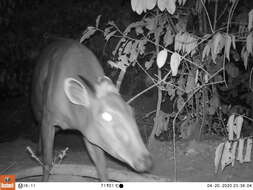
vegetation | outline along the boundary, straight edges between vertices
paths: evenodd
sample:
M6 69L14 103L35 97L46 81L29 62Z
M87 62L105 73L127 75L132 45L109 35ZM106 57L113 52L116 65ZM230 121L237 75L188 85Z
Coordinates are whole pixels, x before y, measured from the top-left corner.
M143 76L144 81L148 81L146 89L130 99L130 103L147 91L156 87L158 96L153 129L148 141L149 147L153 144L155 137L172 130L174 143L177 135L184 139L200 140L203 134L221 135L226 137L227 142L217 148L217 160L222 159L224 164L231 163L231 155L236 155L230 151L233 142L239 142L240 139L246 139L245 148L252 138L249 134L253 107L252 84L253 26L253 11L249 8L253 6L252 1L239 0L131 0L131 9L140 16L131 17L134 13L129 14L130 7L124 6L124 0L113 6L111 1L92 1L72 0L70 5L70 1L28 0L1 0L0 5L1 44L0 51L0 86L2 98L20 95L29 95L29 89L34 61L41 47L53 38L70 37L79 39L95 51L99 58L108 64L104 65L105 71L109 65L119 72L116 83L119 89L126 74L132 70L139 75ZM172 104L172 109L165 113L161 108L164 103ZM96 17L96 24L87 28L80 38L80 32L88 25L92 25ZM238 148L239 153L244 146L243 142ZM100 38L103 33L104 39ZM106 23L107 20L114 20Z
M217 167L222 156L222 167L233 162L236 148L242 153L244 142L237 148L237 141L242 137L241 130L244 119L250 120L250 110L253 102L252 97L251 81L252 65L249 60L253 54L253 10L248 10L246 15L244 11L246 7L239 7L239 0L226 0L222 1L214 0L197 0L193 1L179 0L131 0L132 9L143 16L140 20L130 23L124 30L120 30L114 22L110 21L105 29L99 27L100 15L96 21L96 26L88 27L81 39L81 43L97 31L102 32L107 42L113 38L120 38L112 54L112 59L108 62L111 66L121 70L116 84L119 88L129 66L135 66L145 74L154 84L128 101L130 102L154 86L158 88L158 96L155 120L153 129L147 145L152 146L155 137L170 129L169 123L172 123L174 145L176 137L176 127L182 138L200 140L203 133L222 135L229 140L219 146L216 153L216 163ZM173 103L173 109L168 113L161 112L161 104L167 95ZM247 136L247 144L248 155L250 155L252 144L252 136ZM234 104L233 100L243 102L240 106ZM226 93L225 98L221 98L221 93ZM235 119L227 120L230 115ZM242 156L238 156L241 162L243 162ZM250 107L244 107L246 103ZM245 158L245 162L251 159Z

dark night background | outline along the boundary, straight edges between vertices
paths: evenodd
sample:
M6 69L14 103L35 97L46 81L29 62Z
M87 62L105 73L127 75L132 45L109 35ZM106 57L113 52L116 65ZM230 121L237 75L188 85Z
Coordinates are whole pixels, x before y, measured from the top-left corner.
M3 116L8 115L3 122L0 129L1 133L0 142L5 141L16 136L21 133L27 133L25 125L20 123L22 127L18 127L8 122L26 122L14 113L5 113L9 111L12 112L29 111L29 107L23 108L12 107L28 103L30 92L32 71L36 63L36 59L42 49L53 40L60 38L70 38L79 40L83 32L87 26L94 25L97 16L102 14L101 24L113 19L121 28L126 27L136 15L131 10L129 1L83 1L76 0L72 1L66 0L53 1L49 0L27 1L2 1L0 15L1 13L1 35L0 39L2 44L0 48L0 90L0 94L2 101L1 109ZM103 52L103 48L105 41L102 35L98 34L88 42L86 44L96 55L100 60L101 64L105 66L105 62L110 57L109 52ZM11 101L21 101L9 107ZM28 133L32 132L28 129ZM10 137L9 133L13 134ZM19 115L20 113L15 113Z

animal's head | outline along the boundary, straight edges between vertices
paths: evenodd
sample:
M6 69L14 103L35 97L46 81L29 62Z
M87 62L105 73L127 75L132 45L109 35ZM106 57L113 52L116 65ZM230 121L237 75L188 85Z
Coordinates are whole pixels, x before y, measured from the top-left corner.
M142 140L131 108L122 98L114 85L109 78L105 77L103 78L99 78L94 86L84 79L80 80L72 78L67 78L64 83L64 90L69 101L79 107L79 109L89 110L90 116L88 124L85 122L80 130L87 139L90 142L98 146L111 155L120 160L127 163L138 172L149 170L152 164L151 157Z

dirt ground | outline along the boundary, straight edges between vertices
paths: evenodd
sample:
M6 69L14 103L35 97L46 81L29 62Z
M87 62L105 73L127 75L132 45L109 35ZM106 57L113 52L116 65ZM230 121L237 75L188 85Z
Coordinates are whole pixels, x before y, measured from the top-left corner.
M176 143L176 158L177 181L184 182L253 182L253 162L240 164L237 161L234 167L228 166L223 172L219 171L217 175L214 174L214 161L215 149L222 139L211 137L209 137L200 142L179 140ZM4 101L1 104L1 111L0 116L2 119L1 135L0 152L0 174L11 174L11 171L38 166L38 163L32 159L26 150L26 146L30 146L34 151L36 149L36 145L33 141L35 137L34 133L29 134L29 126L32 126L31 121L28 116L29 108L27 102L22 98L21 98L10 101ZM172 141L168 141L164 142L156 141L152 146L150 151L153 158L153 169L149 172L152 174L165 177L174 180L175 178L174 168L173 145ZM92 164L84 146L81 136L71 133L65 134L61 133L56 136L55 145L55 150L59 151L69 147L69 151L66 157L62 162L62 164ZM140 100L150 102L148 103L139 102L134 105L138 107L139 112L149 112L153 109L155 104L151 104L149 99L144 99ZM129 167L109 157L107 158L108 167L123 170L129 170ZM145 130L142 130L145 126L140 126L143 137L146 138ZM6 125L8 125L10 129L4 131ZM13 133L12 137L7 136L7 133ZM6 132L6 136L2 134Z

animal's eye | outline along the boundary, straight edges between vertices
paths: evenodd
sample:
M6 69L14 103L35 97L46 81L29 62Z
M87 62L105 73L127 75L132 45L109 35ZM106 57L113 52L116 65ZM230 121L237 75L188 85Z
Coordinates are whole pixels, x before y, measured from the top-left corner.
M103 112L102 114L102 118L106 121L108 122L112 121L112 115L111 114L107 112Z

